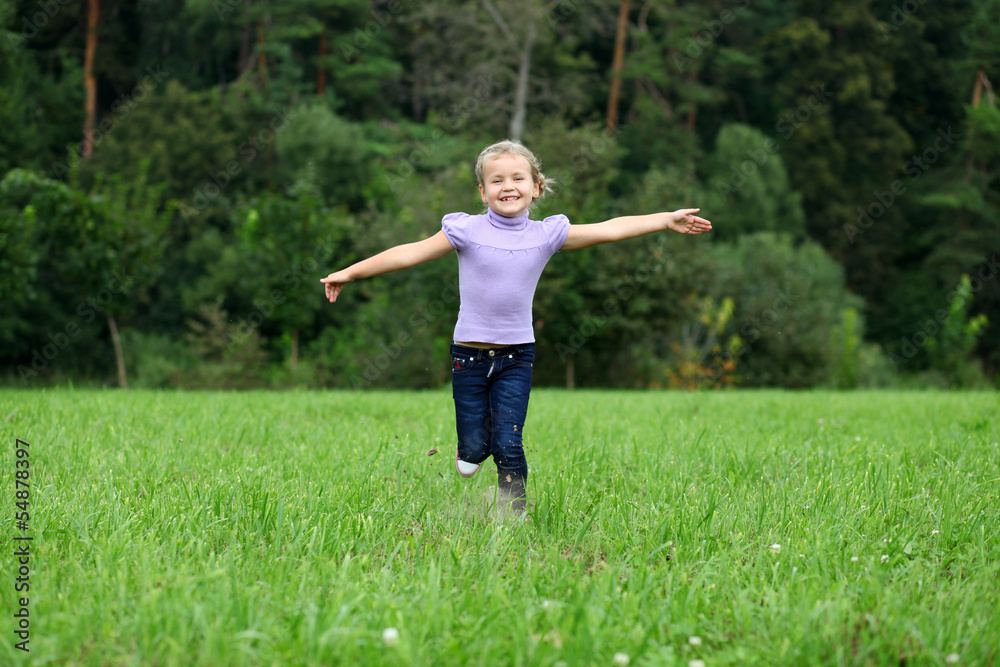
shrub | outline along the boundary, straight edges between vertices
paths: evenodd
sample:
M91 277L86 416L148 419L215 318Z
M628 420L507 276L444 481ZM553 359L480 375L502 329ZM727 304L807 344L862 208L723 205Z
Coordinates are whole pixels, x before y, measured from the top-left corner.
M927 339L926 345L930 359L932 368L943 376L947 385L954 387L969 387L983 384L984 380L982 372L971 355L978 339L988 322L987 317L981 314L970 319L967 312L972 295L970 278L967 274L963 274L950 302L947 316L936 336Z
M843 269L818 245L812 242L795 245L789 236L765 232L743 236L734 243L717 245L712 248L715 282L712 291L716 298L732 297L735 303L733 332L743 341L730 355L737 358L743 386L813 387L829 380L834 360L839 353L835 333L845 309L861 307L861 300L846 290Z

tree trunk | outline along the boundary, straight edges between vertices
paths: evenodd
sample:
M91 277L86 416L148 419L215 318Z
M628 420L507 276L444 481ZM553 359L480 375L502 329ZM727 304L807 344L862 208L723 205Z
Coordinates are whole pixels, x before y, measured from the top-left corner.
M414 65L413 84L411 90L411 102L413 119L419 122L424 122L425 118L424 114L423 91L424 86L429 87L428 83L430 79L429 69L424 58L418 56L415 60Z
M510 125L510 139L517 141L521 140L525 122L531 58L531 52L536 35L535 24L531 22L528 27L528 34L521 54L515 100L515 108Z
M608 102L606 124L608 130L613 131L617 125L619 98L621 83L621 73L623 66L627 29L628 16L630 7L630 0L622 0L618 20L615 46L612 69L612 79Z
M572 391L575 387L575 355L570 354L567 358L566 373L566 388Z
M984 72L983 68L979 68L975 76L975 82L972 103L972 107L978 107L981 100L982 92L985 88L988 98L989 103L992 107L995 103L995 99L992 87Z
M237 69L241 76L252 69L252 56L250 44L252 33L252 27L249 22L243 26L238 58Z
M107 319L115 352L117 364L118 380L120 388L128 390L124 358L119 334L114 316L109 312L107 315Z
M514 108L509 128L509 138L516 141L520 141L525 124L529 77L530 73L531 52L536 35L535 16L533 11L525 18L528 22L528 32L523 48L519 45L517 39L491 0L481 0L483 5L502 31L512 48L521 48L521 53L515 97Z
M87 159L92 153L93 147L94 129L96 122L96 109L97 87L96 78L93 71L94 59L98 43L97 27L100 15L100 0L88 0L87 29L85 52L84 73L86 96L86 113L84 129L84 138L82 150L82 158Z
M326 74L324 65L327 52L327 40L325 32L320 35L319 59L318 66L317 97L323 97L325 93Z

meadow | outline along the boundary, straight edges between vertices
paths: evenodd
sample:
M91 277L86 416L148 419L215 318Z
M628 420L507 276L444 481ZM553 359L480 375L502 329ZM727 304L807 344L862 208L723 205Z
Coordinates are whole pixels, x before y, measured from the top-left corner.
M454 418L450 390L420 392L171 392L64 389L0 392L5 529L0 567L0 665L680 665L991 665L1000 663L1000 397L992 392L822 392L745 391L708 393L534 390L526 426L531 511L523 520L493 511L491 464L469 481L454 470ZM30 593L16 593L18 536L31 535ZM30 522L17 528L15 475L30 470ZM30 653L15 649L19 597L29 596ZM17 467L16 439L27 441L29 467Z

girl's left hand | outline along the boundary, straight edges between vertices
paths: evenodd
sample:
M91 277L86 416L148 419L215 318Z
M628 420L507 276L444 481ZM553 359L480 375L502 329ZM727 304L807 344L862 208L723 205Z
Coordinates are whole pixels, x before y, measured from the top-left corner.
M700 211L700 208L692 209L681 209L668 214L668 228L678 233L685 234L699 234L712 229L711 222L694 214Z

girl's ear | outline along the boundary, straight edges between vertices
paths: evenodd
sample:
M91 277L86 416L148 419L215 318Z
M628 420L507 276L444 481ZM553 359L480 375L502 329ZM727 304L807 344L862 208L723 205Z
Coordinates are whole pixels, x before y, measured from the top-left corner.
M479 189L482 201L485 205L487 202L487 198L486 196L484 187L481 185L478 186Z

